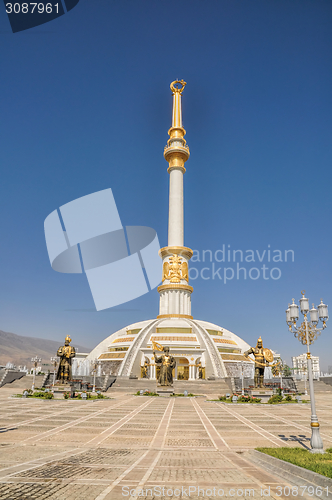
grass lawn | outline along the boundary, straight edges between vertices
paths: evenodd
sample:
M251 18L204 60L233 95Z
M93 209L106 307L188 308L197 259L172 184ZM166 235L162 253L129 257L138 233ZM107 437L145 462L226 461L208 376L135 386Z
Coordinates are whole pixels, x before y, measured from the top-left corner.
M327 449L325 454L314 454L302 448L255 448L261 452L293 464L310 470L330 478L332 478L332 448Z

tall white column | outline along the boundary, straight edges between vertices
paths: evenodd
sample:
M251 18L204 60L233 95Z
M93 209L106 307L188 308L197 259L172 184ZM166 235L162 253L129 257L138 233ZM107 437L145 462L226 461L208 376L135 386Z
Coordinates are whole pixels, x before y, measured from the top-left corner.
M183 246L184 242L184 228L183 205L183 168L172 168L170 172L169 202L169 212L168 235L168 246Z
M161 249L159 253L163 260L163 283L158 289L160 296L160 302L159 317L190 317L192 288L189 283L188 263L193 253L191 249L184 247L184 218L183 195L183 176L186 170L184 166L190 155L188 147L184 138L186 132L182 125L181 95L186 83L182 80L172 82L170 87L173 95L173 102L172 125L168 132L170 137L164 150L164 157L169 164L168 171L170 175L169 196L168 246Z

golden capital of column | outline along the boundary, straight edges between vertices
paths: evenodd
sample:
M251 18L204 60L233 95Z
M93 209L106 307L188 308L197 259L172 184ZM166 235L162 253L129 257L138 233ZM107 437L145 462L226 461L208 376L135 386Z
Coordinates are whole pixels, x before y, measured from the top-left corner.
M189 261L193 255L193 250L187 247L181 246L168 246L160 249L158 253L161 257L162 258L175 254L186 257Z

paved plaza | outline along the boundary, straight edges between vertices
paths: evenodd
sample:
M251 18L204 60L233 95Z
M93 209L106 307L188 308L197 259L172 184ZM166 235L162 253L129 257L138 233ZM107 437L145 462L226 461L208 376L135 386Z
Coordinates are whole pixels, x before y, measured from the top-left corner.
M11 398L12 389L7 386L0 390L1 435L0 440L0 499L70 499L112 500L136 498L134 493L142 493L137 498L219 498L223 489L224 497L239 498L250 496L262 498L262 490L270 489L270 498L280 498L277 487L292 484L250 459L255 447L308 446L310 435L310 406L306 404L280 405L251 405L208 402L206 397L184 398L139 397L119 392L107 392L112 399L95 401L19 399ZM321 433L325 447L332 447L332 392L317 393L317 411L321 425ZM200 486L200 496L193 488Z

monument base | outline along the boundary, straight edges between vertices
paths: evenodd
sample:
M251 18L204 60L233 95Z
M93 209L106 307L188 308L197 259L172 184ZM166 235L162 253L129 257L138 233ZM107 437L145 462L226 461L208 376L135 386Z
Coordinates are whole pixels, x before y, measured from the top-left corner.
M159 386L158 384L156 391L156 393L160 396L169 397L173 395L174 393L174 387L172 386Z
M262 403L267 403L271 396L272 398L273 394L273 390L271 389L260 388L256 388L249 391L248 390L248 395L252 396L250 397L260 398Z
M63 399L65 393L69 393L69 398L74 389L72 384L68 383L63 383L57 382L54 386L53 391L52 391L54 395L54 399Z

